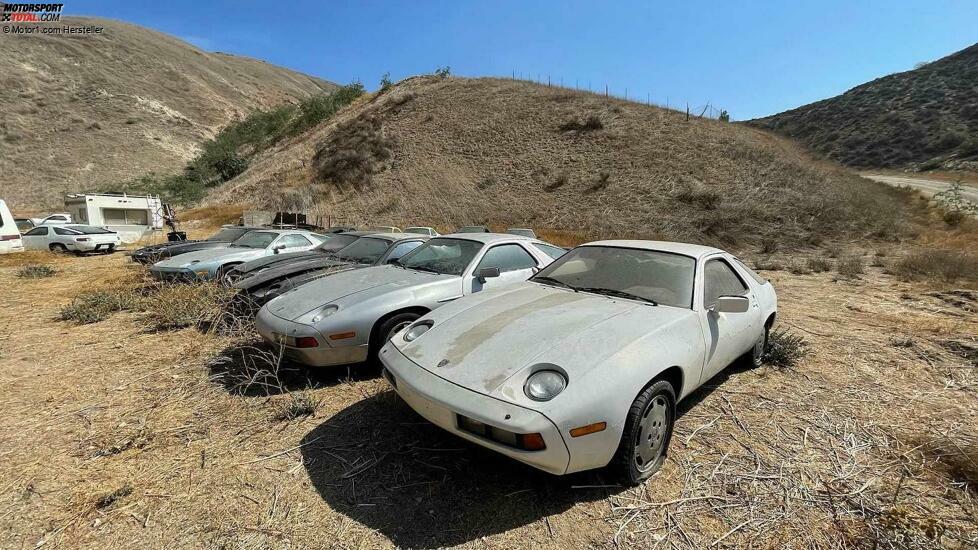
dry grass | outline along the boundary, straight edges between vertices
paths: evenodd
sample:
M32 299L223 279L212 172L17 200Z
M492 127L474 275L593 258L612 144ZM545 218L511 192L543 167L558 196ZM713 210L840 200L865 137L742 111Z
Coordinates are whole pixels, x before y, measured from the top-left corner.
M224 205L215 205L199 207L178 213L178 217L181 223L188 222L197 222L196 225L211 229L216 229L225 224L235 224L239 223L244 211L248 209L247 205L239 204L228 204Z
M850 254L840 257L836 264L837 273L842 277L847 278L855 278L865 273L863 258L859 254Z
M912 252L894 262L892 266L892 271L899 276L907 280L934 279L945 282L955 282L959 280L970 282L978 282L978 256L971 253L953 250L939 249L920 249Z

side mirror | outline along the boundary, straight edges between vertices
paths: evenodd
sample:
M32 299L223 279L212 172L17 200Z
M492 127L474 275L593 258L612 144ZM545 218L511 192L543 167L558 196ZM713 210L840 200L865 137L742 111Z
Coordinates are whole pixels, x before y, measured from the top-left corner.
M714 311L718 313L743 313L747 311L749 307L749 299L744 296L719 296L713 308Z
M486 267L481 269L477 272L476 277L484 283L485 279L499 277L500 275L500 271L499 267Z
M399 264L399 258L389 258L386 262L387 264L391 264L395 265Z
M272 250L274 254L277 254L282 250L286 248L284 244L281 244L274 246Z

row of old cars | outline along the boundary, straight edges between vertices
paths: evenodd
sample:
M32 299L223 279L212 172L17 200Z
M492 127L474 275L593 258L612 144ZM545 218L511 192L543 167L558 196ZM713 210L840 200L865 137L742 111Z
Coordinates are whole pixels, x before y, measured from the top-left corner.
M235 308L254 317L259 335L292 361L311 368L379 361L386 382L421 416L455 435L556 475L609 466L627 484L638 484L659 469L666 455L679 402L734 361L760 364L778 307L773 285L731 254L713 247L655 241L617 240L586 243L568 251L529 234L470 232L436 235L383 231L353 231L331 234L261 228L226 227L214 237L224 239L243 231L234 241L204 241L133 253L135 261L156 260L150 270L161 279L215 278L238 290ZM180 246L200 249L175 254Z

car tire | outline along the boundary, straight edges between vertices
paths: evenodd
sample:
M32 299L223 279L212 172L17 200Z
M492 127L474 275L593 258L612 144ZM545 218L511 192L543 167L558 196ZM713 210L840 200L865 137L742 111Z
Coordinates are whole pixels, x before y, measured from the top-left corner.
M758 340L747 353L744 354L741 359L741 363L748 368L759 368L762 364L767 348L769 331L769 327L765 326L763 333Z
M375 333L371 335L371 340L369 344L369 360L375 363L380 349L398 332L418 319L422 315L412 312L406 312L392 316L379 325Z
M619 446L611 465L616 475L624 485L631 486L641 484L660 469L665 460L674 425L676 410L676 399L675 392L671 384L663 379L645 388L635 399L627 414L625 426Z
M231 280L229 276L232 270L240 264L234 263L236 264L228 264L220 267L217 272L217 280L222 284L229 287L234 283L234 280Z
M49 245L49 250L52 252L61 254L62 253L66 253L69 251L65 245L58 243L53 243Z

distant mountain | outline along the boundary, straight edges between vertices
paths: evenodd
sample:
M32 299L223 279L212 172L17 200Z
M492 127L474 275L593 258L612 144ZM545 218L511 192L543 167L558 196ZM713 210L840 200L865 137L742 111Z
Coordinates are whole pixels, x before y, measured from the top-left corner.
M63 192L81 190L107 182L123 181L149 172L178 172L195 152L197 145L229 122L254 110L301 99L337 88L334 84L254 59L204 51L175 37L123 22L96 18L68 17L59 24L104 26L102 35L24 35L0 34L0 129L0 196L17 208L58 207Z
M853 167L920 168L958 168L978 170L978 43L963 50L910 71L890 75L856 87L838 96L774 115L749 121L750 125L771 130L796 139L829 158Z

